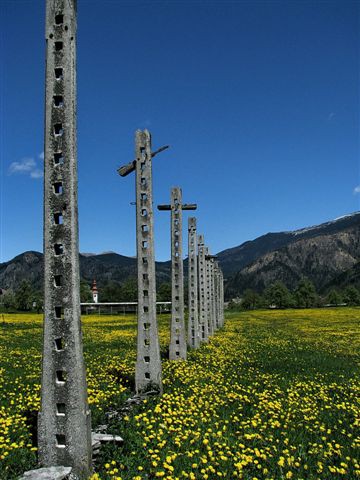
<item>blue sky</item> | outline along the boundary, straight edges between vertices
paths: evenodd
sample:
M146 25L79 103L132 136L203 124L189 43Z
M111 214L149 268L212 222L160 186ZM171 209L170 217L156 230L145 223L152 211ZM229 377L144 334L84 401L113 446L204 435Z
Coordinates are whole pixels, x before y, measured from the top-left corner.
M153 159L154 204L168 203L172 186L182 186L184 202L198 202L198 229L214 253L271 231L291 230L323 222L360 209L359 134L359 50L359 3L354 1L258 1L254 2L78 0L78 139L80 251L97 253L110 250L129 256L135 255L135 236L134 177L119 178L115 169L133 159L135 129L148 128L152 133L154 149L169 143L172 148ZM26 250L42 250L42 172L45 50L44 30L45 2L37 0L0 0L1 70L0 100L1 210L0 261L6 261ZM169 213L155 211L155 248L157 260L169 259Z

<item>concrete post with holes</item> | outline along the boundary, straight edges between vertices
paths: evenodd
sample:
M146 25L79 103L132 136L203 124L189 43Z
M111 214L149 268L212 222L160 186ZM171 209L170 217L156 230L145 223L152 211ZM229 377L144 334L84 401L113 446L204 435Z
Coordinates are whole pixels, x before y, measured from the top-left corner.
M184 279L183 270L182 247L182 191L178 186L171 189L171 250L172 272L172 308L170 336L169 357L170 360L185 360L187 355L185 331L184 308Z
M138 322L137 349L137 359L135 373L135 382L136 392L140 393L150 390L157 390L160 394L162 390L162 374L158 330L156 315L156 289L153 218L152 185L152 158L169 147L167 145L154 152L151 151L151 136L148 130L137 130L135 137L135 160L119 168L117 173L124 177L135 171L136 181L136 233L138 280L138 304L137 308Z
M199 234L198 239L198 272L199 294L199 319L200 341L203 342L208 342L209 332L208 328L207 313L207 283L206 260L206 248L204 244L204 236Z
M206 291L205 289L206 294L207 312L207 317L208 333L209 337L214 334L213 321L213 306L212 283L211 260L211 256L209 255L209 251L208 247L205 247L205 256L206 278Z
M198 348L200 343L200 336L198 316L198 285L197 262L197 246L196 223L196 217L189 217L188 222L188 346L191 348Z
M80 290L78 232L77 174L76 117L76 0L46 0L46 79L44 185L44 322L41 398L38 428L39 461L42 466L70 466L79 478L86 479L91 475L91 421L87 398L87 390L83 352L80 313Z
M220 288L219 277L220 275L218 262L214 261L214 280L215 302L215 330L218 330L220 327Z
M224 318L224 282L223 273L221 269L220 272L220 326L222 327L224 324L225 319Z
M151 136L147 130L142 131L138 130L136 134L136 146L135 150L136 166L136 225L138 280L138 321L137 344L137 359L135 377L136 389L138 393L154 388L162 392L162 374L159 341L156 313L156 287L154 241L153 205L152 198L152 167Z
M171 246L172 278L172 308L170 334L169 360L185 360L187 356L187 351L185 330L184 307L184 281L182 251L182 210L194 210L197 208L196 204L182 204L182 192L180 187L173 187L171 191L171 205L158 205L159 210L171 211Z

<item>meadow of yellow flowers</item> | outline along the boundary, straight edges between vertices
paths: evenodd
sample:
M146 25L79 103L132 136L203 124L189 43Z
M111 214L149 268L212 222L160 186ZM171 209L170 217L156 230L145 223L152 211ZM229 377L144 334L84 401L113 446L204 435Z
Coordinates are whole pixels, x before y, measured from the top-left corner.
M107 421L106 412L120 407L131 394L134 383L134 363L136 352L136 319L131 316L89 316L83 318L83 325L89 397L92 411L93 426L109 423L109 433L117 433L125 439L123 447L105 446L97 460L92 480L199 479L353 479L360 478L359 454L360 396L359 363L360 327L360 309L351 308L308 310L259 311L228 314L225 328L217 332L208 344L189 354L188 361L175 363L165 360L170 317L160 316L160 332L163 358L164 392L163 397L151 397L121 420ZM0 480L15 479L24 471L36 467L36 418L39 407L42 329L42 316L5 314L0 329Z

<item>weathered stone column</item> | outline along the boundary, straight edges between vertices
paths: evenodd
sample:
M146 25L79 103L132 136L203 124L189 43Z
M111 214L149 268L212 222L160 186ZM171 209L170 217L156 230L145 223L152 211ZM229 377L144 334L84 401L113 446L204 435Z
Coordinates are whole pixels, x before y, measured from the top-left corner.
M136 392L140 393L154 388L162 392L162 374L158 330L156 315L156 286L153 219L152 184L152 157L167 147L163 147L156 152L151 153L151 134L146 130L137 130L135 137L135 160L117 170L124 177L135 170L136 174L136 231L137 253L138 285L138 304L137 308L138 320L137 345L137 358L135 374L135 382Z
M198 348L200 343L200 337L198 315L198 295L197 254L196 217L189 217L188 222L188 344L190 348Z
M219 329L220 327L220 285L219 280L220 274L218 262L214 261L214 274L215 296L215 330Z
M207 313L208 335L212 336L214 332L213 325L213 305L212 284L211 261L211 256L209 255L209 251L208 247L205 247L205 257L206 279L206 295Z
M207 313L207 283L206 262L205 255L206 255L204 243L204 236L199 234L198 239L198 261L199 295L199 317L200 339L203 342L208 342L209 332L208 328Z
M77 176L76 114L76 0L46 0L46 78L44 192L44 323L41 404L38 426L39 460L42 466L70 466L79 478L87 479L91 472L91 422L87 399L87 389L83 355L80 313L80 294L78 226Z
M220 272L220 326L222 327L224 324L224 282L223 273L221 269Z
M182 210L194 210L198 207L194 204L182 204L182 192L180 187L173 187L171 191L171 205L158 205L159 210L171 211L171 251L172 273L172 309L170 333L169 360L185 360L187 355L187 350L185 334L184 303L184 281L182 251Z

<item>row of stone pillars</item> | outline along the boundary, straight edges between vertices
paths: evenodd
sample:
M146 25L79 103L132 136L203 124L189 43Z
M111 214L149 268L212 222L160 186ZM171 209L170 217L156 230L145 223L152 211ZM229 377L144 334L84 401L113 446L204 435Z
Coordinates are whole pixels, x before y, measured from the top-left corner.
M39 462L44 467L59 466L72 467L74 474L80 479L88 479L92 468L91 421L88 403L80 317L77 176L76 102L76 0L46 0L46 44L45 140L44 179L44 266L45 272L44 327L41 400L38 428ZM163 210L171 210L172 277L172 306L170 360L185 360L187 347L196 348L223 325L223 277L214 257L210 256L202 236L196 237L196 218L189 218L189 314L187 342L185 332L184 303L184 283L182 249L182 210L195 210L197 205L182 205L181 189L173 188L170 205L158 207ZM156 292L152 195L152 158L167 147L151 152L151 134L147 130L136 132L135 160L118 170L122 177L135 171L138 284L138 326L137 335L136 390L139 394L155 388L162 393L161 361L156 313Z
M188 327L186 336L184 302L183 234L182 211L197 210L197 204L183 204L181 187L173 187L171 191L171 204L158 205L159 211L171 211L171 274L172 296L169 355L169 360L187 360L187 346L197 349L202 342L208 342L210 336L223 325L223 276L215 257L209 254L209 249L204 244L204 235L197 236L196 217L188 218ZM136 229L138 280L138 328L137 357L135 377L135 386L137 394L150 390L162 391L161 368L156 312L156 290L152 196L152 157L169 147L166 146L152 153L150 132L138 130L135 135L135 160L119 168L118 172L123 178L135 170L136 208Z

